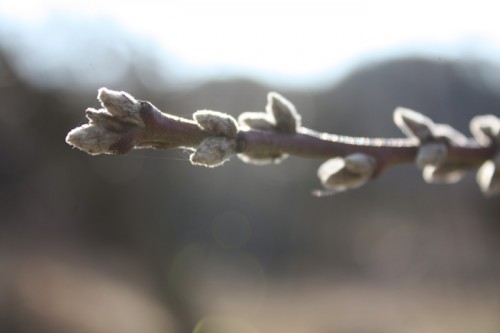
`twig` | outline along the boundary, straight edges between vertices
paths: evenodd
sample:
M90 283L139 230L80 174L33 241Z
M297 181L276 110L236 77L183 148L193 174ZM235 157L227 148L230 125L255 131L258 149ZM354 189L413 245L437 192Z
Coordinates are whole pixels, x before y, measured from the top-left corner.
M185 148L195 150L190 159L193 164L214 167L222 164L236 153L245 162L258 164L279 163L289 155L311 158L330 159L318 169L318 175L327 191L316 194L332 193L360 186L391 166L414 162L422 169L427 182L453 183L461 179L467 169L478 169L478 181L483 192L490 195L500 189L500 155L498 151L500 144L500 119L491 115L475 117L471 122L471 132L475 138L468 138L447 125L438 124L417 112L401 108L395 110L394 121L409 138L358 138L317 132L301 126L301 118L291 103L277 93L269 93L266 112L247 112L240 115L237 121L229 115L214 111L202 110L193 114L194 121L163 113L151 103L137 100L127 93L101 88L97 94L103 108L98 110L90 108L85 111L90 122L67 133L66 142L90 154L124 154L135 148L153 148L162 149Z

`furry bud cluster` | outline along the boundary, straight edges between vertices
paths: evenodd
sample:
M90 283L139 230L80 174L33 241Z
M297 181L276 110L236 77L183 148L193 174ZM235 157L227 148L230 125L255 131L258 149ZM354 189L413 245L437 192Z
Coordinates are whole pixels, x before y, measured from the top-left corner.
M477 181L482 191L487 195L491 195L500 192L500 118L493 115L485 115L483 116L477 116L471 120L470 127L472 134L478 143L483 146L493 146L496 150L495 156L490 160L488 160L482 164L477 173Z
M466 172L465 167L459 163L447 160L449 146L468 146L469 140L462 134L447 124L436 124L430 119L417 112L399 107L394 114L394 120L398 127L408 136L415 139L419 142L419 151L416 158L416 165L423 169L423 175L425 180L430 183L453 183L462 179ZM500 119L492 114L473 118L470 123L470 129L476 142L483 147L493 146L497 151L493 158L484 162L477 172L477 181L483 193L490 195L500 191L500 153L498 149L500 145Z
M141 103L127 93L110 90L106 88L100 88L98 94L98 98L102 106L99 110L88 108L85 113L89 123L76 128L70 131L66 137L66 142L71 145L93 155L100 154L111 154L124 153L133 148L135 143L132 139L127 142L127 133L134 130L134 128L142 128L145 126L143 121L140 116Z
M402 107L395 109L394 116L394 120L397 126L411 139L418 141L419 145L419 150L415 161L417 166L423 170L423 177L427 183L455 183L462 179L466 172L462 165L452 162L447 159L449 146L462 146L468 143L467 137L450 126L445 124L436 124L429 118L417 112Z
M301 117L296 110L293 104L278 93L272 92L267 95L266 112L244 112L238 117L238 121L241 126L254 130L279 133L291 135L296 134L301 127ZM283 153L245 153L237 155L245 162L256 164L280 163L289 156Z
M194 153L189 157L192 164L210 167L214 167L222 165L225 161L229 160L230 156L236 153L236 138L238 130L238 126L236 120L232 117L226 114L220 112L207 110L201 110L194 113L193 116L199 127L211 135L203 140L196 149Z

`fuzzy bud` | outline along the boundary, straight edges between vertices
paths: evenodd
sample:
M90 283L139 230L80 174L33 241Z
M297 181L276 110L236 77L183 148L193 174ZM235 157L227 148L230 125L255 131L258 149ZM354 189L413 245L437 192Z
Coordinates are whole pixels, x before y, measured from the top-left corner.
M110 113L106 109L101 109L97 110L92 108L88 108L85 112L87 119L89 119L89 124L101 127L110 131L117 133L123 132L130 128L130 123L124 123L118 120Z
M395 124L399 127L401 131L409 137L417 139L421 142L424 142L433 139L432 128L435 124L431 119L418 112L402 107L398 107L394 112L393 117Z
M467 137L452 127L446 124L436 124L429 118L415 111L400 107L398 107L394 113L394 120L396 124L408 137L417 139L421 144L433 142L444 142L450 145L460 146L467 144Z
M454 146L462 146L467 144L468 140L465 135L454 128L447 124L435 124L432 129L432 134L435 141L444 141L448 144Z
M495 159L486 161L479 169L477 173L476 179L479 185L481 190L484 194L489 196L500 192L500 155L497 155Z
M485 147L492 145L496 146L496 156L485 162L483 164L478 170L476 178L481 190L484 194L489 196L500 192L500 151L498 150L500 146L500 119L499 117L492 115L475 116L470 123L470 129L474 137L479 144Z
M376 167L376 160L372 157L368 155L360 153L355 153L344 158L340 157L334 158L327 161L320 166L318 170L318 176L324 187L336 191L342 191L359 187L366 183L373 175Z
M135 146L140 130L146 126L141 117L142 104L127 93L110 90L106 88L100 88L98 94L98 98L104 108L97 110L92 108L88 108L85 113L89 120L89 124L78 127L69 132L65 139L67 143L80 149L90 154L119 154L126 153Z
M418 167L423 169L423 176L425 181L429 183L453 183L462 179L465 174L465 169L460 165L449 163L447 161L448 150L450 146L461 146L466 145L468 141L467 137L452 127L446 124L436 124L429 118L417 112L403 108L397 108L394 113L394 120L396 124L407 136L419 140L420 146L415 161Z
M269 114L273 115L276 125L276 130L282 133L295 134L301 126L301 116L297 112L293 104L279 94L274 92L270 92L267 97L267 103L266 110Z
M203 140L197 148L195 152L190 156L190 160L192 164L196 165L200 165L208 167L214 167L222 165L226 161L230 158L230 156L236 152L236 143L234 139L230 139L223 137L208 137Z
M465 176L466 172L464 169L455 167L456 166L450 166L445 163L441 165L436 166L430 165L425 166L423 170L423 176L424 180L428 183L441 184L450 184L455 183L461 180Z
M270 92L267 97L266 113L262 112L243 112L238 118L238 122L243 126L249 127L251 129L265 131L272 131L287 134L295 134L301 126L301 117L297 112L293 104L279 94L274 92Z
M254 130L269 131L274 131L276 126L273 116L262 112L243 112L238 118L238 123L244 126L246 126Z
M66 137L66 142L71 145L92 155L101 154L108 154L113 153L111 147L121 139L121 135L106 129L102 127L91 124L85 124L70 131Z
M98 98L104 108L117 119L123 122L126 122L143 128L145 125L141 117L140 118L141 103L129 94L122 91L114 91L107 88L100 88L98 91Z
M419 149L416 159L416 163L418 167L422 169L429 165L432 166L436 166L444 162L446 158L448 152L448 148L446 144L441 142L431 142L433 143L422 144Z
M494 143L500 146L500 118L493 115L484 115L482 116L477 116L472 119L470 123L470 130L476 140L480 145L484 146L488 146Z
M446 159L448 152L448 144L438 141L435 141L427 143L421 144L416 159L416 163L419 168L423 169L423 178L428 183L447 183L445 184L455 183L461 180L465 175L465 171L462 166L447 162ZM450 138L450 140L460 140L458 135L455 139ZM448 134L453 132L447 132Z
M221 136L229 138L235 138L237 134L238 130L238 126L236 120L231 116L221 112L206 110L196 111L193 115L194 119L202 129L215 136Z

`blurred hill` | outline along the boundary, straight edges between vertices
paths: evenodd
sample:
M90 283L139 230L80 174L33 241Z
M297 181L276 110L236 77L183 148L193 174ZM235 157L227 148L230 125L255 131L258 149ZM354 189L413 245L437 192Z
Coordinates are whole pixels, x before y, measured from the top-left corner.
M424 184L419 171L411 166L390 170L379 179L359 190L321 199L310 196L311 190L320 187L315 172L321 161L290 158L280 165L258 167L244 164L235 157L221 168L207 169L191 166L188 161L189 152L136 151L124 156L89 156L66 145L63 138L70 129L85 122L83 112L86 107L97 106L95 97L98 86L78 85L78 76L73 76L74 84L40 86L40 79L34 84L25 74L21 75L11 52L0 52L0 255L5 260L3 302L16 315L8 316L8 327L29 333L33 327L17 328L31 310L23 294L30 285L12 283L35 263L45 263L47 258L96 270L118 281L132 281L148 288L189 326L201 313L195 303L197 288L210 276L234 281L243 277L255 281L294 277L349 278L422 284L429 282L497 285L500 271L500 211L497 198L482 198L472 174L459 184L446 186ZM303 117L305 126L322 131L361 136L402 136L392 123L392 112L397 105L412 108L467 133L468 121L476 114L499 113L500 93L491 78L500 77L499 68L480 62L417 58L393 59L360 67L339 81L320 90L286 91L245 80L214 80L190 88L161 90L176 85L157 77L153 86L140 77L155 72L154 65L143 56L128 64L119 80L102 80L109 88L125 90L140 99L149 100L164 111L187 117L197 109L215 109L236 116L245 110L263 110L267 91L277 90L293 102ZM51 321L42 315L35 320ZM13 285L20 290L11 293ZM27 289L36 294L39 289Z

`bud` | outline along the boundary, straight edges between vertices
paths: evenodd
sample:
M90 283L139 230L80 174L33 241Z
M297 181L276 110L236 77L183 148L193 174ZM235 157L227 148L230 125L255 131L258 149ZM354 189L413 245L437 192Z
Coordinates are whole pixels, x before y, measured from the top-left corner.
M500 191L500 151L498 150L500 146L500 118L492 115L475 116L470 123L470 129L474 137L479 144L486 147L486 146L495 145L496 149L496 154L494 158L483 163L483 165L478 170L476 178L482 192L486 195L493 195Z
M238 123L242 125L254 130L269 131L274 131L276 126L273 116L262 112L243 112L238 118Z
M496 156L495 160L489 160L483 163L483 164L479 169L477 173L476 179L479 185L481 190L484 194L489 196L500 192L500 155Z
M465 135L454 128L447 124L436 124L431 128L434 141L444 141L448 144L454 146L462 146L467 144L468 140Z
M465 169L460 165L447 163L448 150L450 146L465 146L468 142L467 137L452 127L446 124L436 124L429 118L417 112L403 108L397 108L394 113L394 120L397 125L408 137L417 139L420 144L417 156L415 161L418 167L423 169L423 176L425 181L429 183L453 183L462 179L465 174Z
M444 162L446 158L448 152L448 148L445 143L437 142L422 144L419 148L418 153L416 159L416 163L418 167L422 169L429 165L432 166L436 166Z
M340 157L334 158L327 161L320 166L318 170L318 177L325 188L337 191L342 191L359 187L366 183L373 175L376 167L376 160L372 157L368 155L360 153L355 153L344 158Z
M424 180L428 183L443 184L448 184L455 183L461 180L465 176L466 172L464 169L453 166L448 166L446 163L438 166L428 165L423 168L423 176Z
M235 138L238 131L238 127L235 119L231 116L221 112L206 110L196 111L193 115L194 119L202 129L215 136L223 136L229 138Z
M190 156L190 160L192 164L196 165L200 165L208 167L214 167L222 165L226 161L230 158L230 156L236 152L236 143L234 139L230 139L223 137L208 137L203 140L197 148L195 152Z
M483 146L487 146L494 143L496 144L500 144L500 118L493 115L484 115L482 116L477 116L472 119L470 123L470 130L477 142Z
M98 98L102 106L106 109L116 118L123 122L126 122L141 127L145 127L145 125L141 117L140 118L141 103L129 94L125 92L114 91L106 88L100 88L98 91Z
M71 145L92 155L101 154L110 154L114 152L111 147L121 139L122 135L108 130L102 127L91 124L85 124L70 131L66 137L66 142Z
M276 131L283 133L294 134L301 126L301 116L297 112L293 104L279 94L274 92L270 92L267 97L267 103L266 110L269 114L273 116L276 124Z
M297 112L293 104L277 93L272 92L267 95L266 113L262 112L244 112L238 117L238 121L242 126L246 126L251 129L265 131L272 131L287 134L295 134L301 126L301 117Z
M429 118L418 112L402 107L398 107L394 112L393 117L395 124L399 127L402 132L410 138L414 138L419 140L420 142L424 142L432 139L433 137L432 129L435 125L433 121Z

